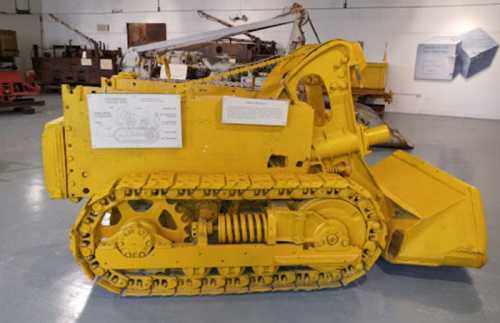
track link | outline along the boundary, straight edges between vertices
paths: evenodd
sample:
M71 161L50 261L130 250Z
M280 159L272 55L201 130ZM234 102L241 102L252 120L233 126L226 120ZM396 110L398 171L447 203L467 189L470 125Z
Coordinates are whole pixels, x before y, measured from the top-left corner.
M335 174L273 175L204 175L165 173L151 173L149 174L133 174L114 183L105 191L90 198L81 211L71 231L71 242L70 249L85 273L101 286L114 293L131 296L211 295L294 290L314 290L344 286L364 275L373 265L385 247L387 231L384 219L375 200L370 193L352 181ZM271 263L268 268L260 268L245 267L232 271L225 267L213 267L206 270L190 270L187 274L180 268L149 269L138 273L121 270L108 269L99 262L95 255L96 249L100 242L97 232L105 213L122 201L139 199L202 200L284 200L341 199L354 205L362 214L368 230L360 261L345 264L339 271L312 267L285 267L277 268Z

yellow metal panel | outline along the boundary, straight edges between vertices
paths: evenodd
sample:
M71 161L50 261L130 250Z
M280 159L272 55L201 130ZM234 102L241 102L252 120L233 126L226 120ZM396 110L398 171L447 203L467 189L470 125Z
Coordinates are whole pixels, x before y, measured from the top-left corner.
M95 255L107 266L119 269L145 268L188 267L199 267L236 266L283 265L298 265L333 263L341 264L359 258L359 250L353 247L340 250L327 252L321 251L304 251L301 245L283 244L275 245L255 244L233 245L229 244L221 245L214 246L194 246L190 245L178 246L179 249L169 248L158 249L154 255L142 259L139 265L135 259L125 257L114 248L102 247ZM226 256L233 253L233 257Z
M361 71L361 78L353 77L352 87L354 92L359 89L370 90L384 90L386 85L386 75L388 68L388 63L374 63L370 62L365 69Z
M43 132L42 141L43 148L42 149L44 169L44 175L45 185L51 198L68 198L67 192L66 161L64 135L63 118L58 118L46 124Z
M77 87L73 92L63 91L64 105L72 107L65 110L64 123L73 125L71 131L67 132L66 147L75 159L67 164L69 169L68 179L70 183L69 190L71 196L78 197L94 192L110 182L131 172L138 172L145 169L160 170L172 170L203 174L237 172L244 170L250 173L281 172L302 173L307 171L306 159L310 154L312 135L312 123L313 113L308 106L300 102L290 105L287 127L278 127L226 124L221 123L221 110L222 104L220 96L184 97L182 106L183 149L92 149L88 118L86 95L95 89ZM287 166L268 169L268 160L272 154L287 156ZM295 166L302 161L303 167Z
M486 233L482 207L479 192L476 188L457 179L410 154L398 151L391 156L382 161L373 167L373 173L383 192L391 200L402 210L396 213L390 224L393 241L390 245L385 255L390 262L426 265L452 265L478 267L482 266L486 261Z

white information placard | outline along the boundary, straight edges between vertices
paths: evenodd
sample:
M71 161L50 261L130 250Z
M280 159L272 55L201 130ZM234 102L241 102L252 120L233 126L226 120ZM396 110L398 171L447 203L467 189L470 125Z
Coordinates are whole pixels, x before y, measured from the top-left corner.
M84 66L92 66L92 59L88 58L81 58L81 65Z
M100 69L103 70L113 70L113 63L111 59L100 59Z
M458 39L451 37L435 37L427 41L418 45L416 62L415 75L415 80L436 80L449 81L454 79L457 74L457 60L458 50L460 43Z
M186 80L187 78L188 66L185 64L169 64L169 66L171 74L172 79L177 80Z
M285 100L256 99L236 97L224 96L222 104L222 123L229 124L265 125L272 126L286 126L288 117L289 101Z
M155 94L91 94L87 95L92 148L182 148L181 99L179 95Z
M187 78L188 66L185 64L175 64L171 63L173 64L169 64L169 69L171 76L172 80L186 80ZM160 74L160 79L168 79L166 71L165 65L161 65Z

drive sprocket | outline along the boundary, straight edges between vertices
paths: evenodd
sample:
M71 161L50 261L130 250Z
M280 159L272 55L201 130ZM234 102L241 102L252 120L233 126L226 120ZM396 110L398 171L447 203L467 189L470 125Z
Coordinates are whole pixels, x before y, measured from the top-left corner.
M99 227L101 238L110 238L116 234L125 226L133 222L141 222L148 223L162 237L173 242L182 242L188 237L187 230L190 220L189 215L183 213L183 207L177 204L169 202L166 200L151 200L139 199L137 200L126 200L122 201L105 214Z

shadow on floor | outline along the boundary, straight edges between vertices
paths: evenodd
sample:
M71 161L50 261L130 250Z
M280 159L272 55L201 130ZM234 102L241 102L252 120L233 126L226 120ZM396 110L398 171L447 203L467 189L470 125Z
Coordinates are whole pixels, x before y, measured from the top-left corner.
M86 304L79 316L78 323L99 321L106 322L116 321L125 322L160 322L173 321L177 323L192 322L248 322L299 323L308 322L313 317L315 322L332 322L332 318L339 319L343 322L355 322L361 305L356 286L343 289L324 290L311 292L281 292L237 295L205 296L151 297L122 297L108 293L98 286L94 286L89 296Z
M467 270L459 267L428 267L420 266L398 265L392 264L382 259L377 262L377 266L386 274L391 275L410 277L418 279L431 280L458 282L470 285L474 284Z
M394 265L382 259L377 262L376 270L381 270L378 276L382 276L383 280L375 282L382 295L395 301L409 301L409 302L460 314L473 313L481 311L483 305L472 279L467 269L455 267L429 267L398 265Z
M91 322L95 320L128 322L141 321L165 321L173 319L177 322L194 322L205 321L232 322L236 320L240 322L306 322L313 316L316 322L331 322L332 320L346 322L359 322L372 310L383 307L384 311L373 317L374 321L383 321L392 316L391 312L401 304L425 311L449 312L461 315L481 312L482 304L468 271L461 268L433 268L393 265L381 259L369 275L345 288L308 292L284 292L255 294L215 296L177 297L152 297L126 298L111 294L97 286L93 287L87 302L79 316L79 322ZM370 301L365 303L368 297Z

